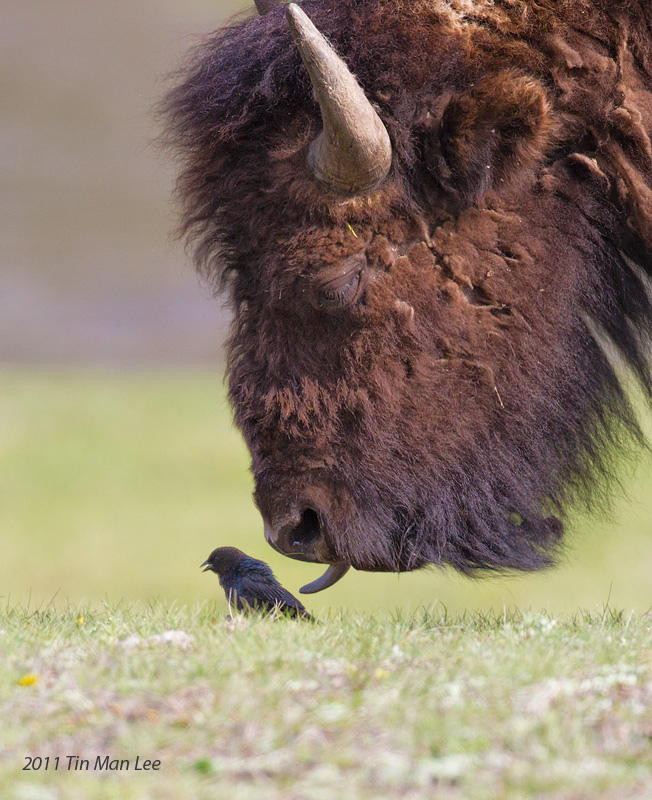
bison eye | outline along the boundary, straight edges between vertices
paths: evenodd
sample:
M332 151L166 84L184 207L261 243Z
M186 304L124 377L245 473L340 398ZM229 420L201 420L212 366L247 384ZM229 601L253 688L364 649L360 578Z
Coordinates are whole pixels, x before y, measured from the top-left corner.
M325 275L321 275L315 278L310 297L312 305L321 311L336 311L351 305L361 297L366 282L364 278L365 272L359 262L354 269L341 267L335 271L330 271Z

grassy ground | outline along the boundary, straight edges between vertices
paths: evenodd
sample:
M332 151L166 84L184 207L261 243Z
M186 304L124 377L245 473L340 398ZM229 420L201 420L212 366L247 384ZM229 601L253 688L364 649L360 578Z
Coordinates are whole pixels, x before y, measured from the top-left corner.
M259 518L252 505L246 453L231 425L218 373L126 375L28 372L4 369L0 375L0 529L4 545L0 569L0 797L21 800L180 798L374 798L391 796L477 799L622 800L652 797L652 623L646 613L651 606L652 506L649 459L622 476L628 493L607 521L576 516L565 563L551 574L473 583L436 570L403 577L355 574L307 603L321 624L224 619L225 607L214 577L200 574L198 565L214 546L233 543L268 561L291 591L315 575L316 569L275 556L264 544ZM130 760L132 770L114 774L66 771L68 754L93 760L103 755ZM60 757L60 771L21 771L26 755ZM161 760L161 771L146 774L133 771L135 757ZM626 612L602 611L607 603Z
M652 620L609 613L562 622L542 614L448 618L423 611L415 616L339 614L317 624L224 618L212 603L191 608L107 606L93 613L80 609L30 614L12 608L1 621L0 711L3 721L0 796L14 800L61 800L69 798L291 800L404 798L619 800L652 797ZM130 760L123 772L92 772L97 755ZM51 756L49 771L21 771L27 755ZM134 772L135 756L162 762L157 772ZM90 770L75 770L67 756L88 759ZM61 757L56 773L52 758Z

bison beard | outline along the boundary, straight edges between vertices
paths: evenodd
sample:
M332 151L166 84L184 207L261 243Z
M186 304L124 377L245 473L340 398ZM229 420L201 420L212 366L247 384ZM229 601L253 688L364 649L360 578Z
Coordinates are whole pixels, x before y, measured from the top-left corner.
M647 0L562 0L546 3L367 0L307 0L301 7L348 66L346 70L295 6L286 14L284 4L259 1L263 15L235 23L205 41L166 100L168 142L180 157L181 231L192 245L199 270L230 295L235 317L227 351L230 397L252 457L257 499L270 543L288 556L333 564L335 577L349 564L364 570L409 570L428 564L450 564L462 571L545 568L559 553L565 510L578 497L594 505L611 485L610 459L642 438L613 364L598 341L610 340L651 398L652 386L646 352L650 331L650 297L646 285L652 262L652 10ZM385 131L390 135L392 156L384 167Z

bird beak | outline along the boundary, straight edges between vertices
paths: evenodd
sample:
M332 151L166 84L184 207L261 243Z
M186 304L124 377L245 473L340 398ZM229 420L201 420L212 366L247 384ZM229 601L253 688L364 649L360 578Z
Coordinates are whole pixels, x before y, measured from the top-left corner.
M212 568L209 561L204 561L201 565L200 563L200 568L203 567L202 572L212 571Z

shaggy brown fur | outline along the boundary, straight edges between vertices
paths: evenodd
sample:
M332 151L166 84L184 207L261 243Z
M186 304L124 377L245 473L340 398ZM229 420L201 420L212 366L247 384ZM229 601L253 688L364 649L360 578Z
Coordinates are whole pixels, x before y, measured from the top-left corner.
M313 179L306 164L306 149L320 129L320 115L281 10L235 23L208 39L196 53L178 87L166 99L170 138L181 159L180 195L185 232L200 270L229 292L235 313L228 363L231 401L252 456L257 502L270 527L279 528L303 503L317 510L329 554L363 569L407 570L429 563L448 563L459 569L536 569L551 563L559 546L564 509L580 489L593 498L600 478L608 477L608 451L638 435L631 410L592 330L605 331L651 393L652 386L644 348L650 329L650 299L643 274L652 270L652 3L640 0L308 0L301 5L351 67L386 124L394 146L393 172L380 190L348 200L328 193Z

